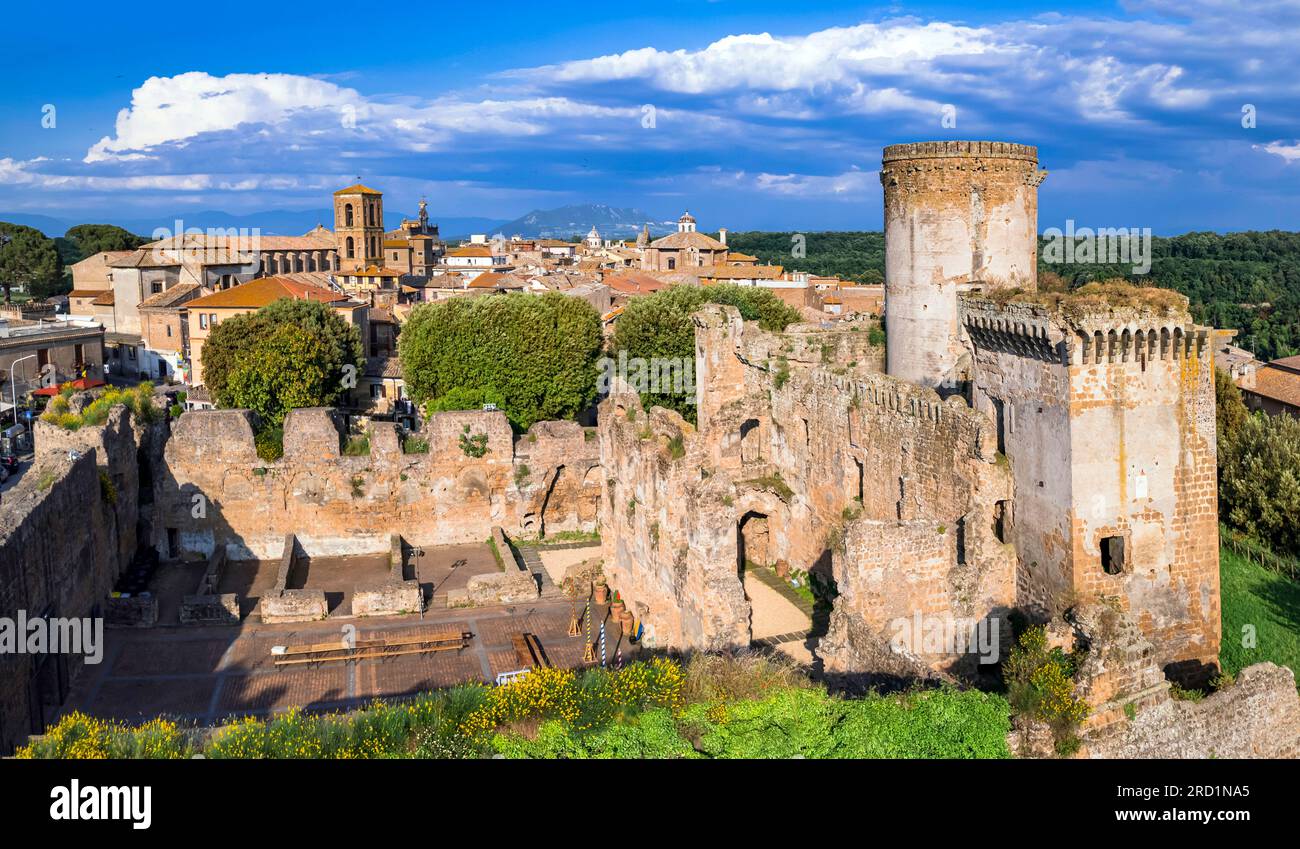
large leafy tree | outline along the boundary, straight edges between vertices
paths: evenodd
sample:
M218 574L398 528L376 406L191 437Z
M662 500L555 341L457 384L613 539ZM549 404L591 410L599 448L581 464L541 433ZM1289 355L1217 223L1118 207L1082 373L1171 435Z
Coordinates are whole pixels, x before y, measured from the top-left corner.
M84 224L71 227L60 240L61 255L65 264L71 264L103 251L117 251L132 250L145 244L147 240L115 225L101 224Z
M264 428L279 426L290 408L336 405L355 383L347 377L358 377L365 363L359 330L320 302L284 298L256 312L227 319L214 328L202 349L204 381L218 406L248 408L257 413Z
M487 402L496 403L515 427L523 431L539 420L574 418L595 400L597 365L602 343L600 317L586 301L552 292L539 296L520 293L451 300L418 306L404 326L399 341L399 351L407 393L430 412L449 409L474 409Z
M45 292L58 284L62 275L62 263L53 241L34 228L4 222L0 222L0 244L8 237L8 243L0 246L0 286L3 290L4 303L11 303L12 287L25 286L33 296L45 296Z
M1300 554L1300 527L1294 519L1300 512L1300 421L1288 415L1270 416L1257 413L1248 417L1234 433L1221 444L1219 490L1221 513L1230 524L1266 543L1275 550L1295 556Z
M619 318L613 339L614 354L619 355L625 352L629 360L636 358L670 360L694 365L695 329L691 315L708 302L735 306L745 320L757 321L764 329L778 331L801 319L800 313L766 289L727 284L705 287L683 285L673 286L648 296L630 300ZM648 406L655 405L674 410L690 421L695 421L694 399L680 394L644 393L641 401Z

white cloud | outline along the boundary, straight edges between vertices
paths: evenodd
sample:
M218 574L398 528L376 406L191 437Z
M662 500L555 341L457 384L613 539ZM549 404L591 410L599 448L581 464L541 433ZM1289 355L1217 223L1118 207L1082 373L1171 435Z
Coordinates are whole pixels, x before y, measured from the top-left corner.
M316 78L284 74L232 74L220 77L201 72L191 72L172 77L152 77L133 92L131 106L118 112L114 136L106 136L88 150L85 163L128 162L150 158L163 145L181 146L206 134L244 132L246 142L258 137L270 139L285 131L291 136L363 140L369 145L426 153L449 144L456 133L501 136L533 136L545 134L565 122L640 118L637 108L589 105L563 97L531 97L508 100L489 99L474 101L448 97L416 103L385 103L366 98L356 91Z
M1278 156L1285 160L1288 164L1294 161L1300 160L1300 141L1295 141L1289 144L1279 141L1275 141L1262 145L1258 145L1252 146L1256 149L1261 149L1268 153Z
M955 135L940 122L945 104L956 105L957 137L1003 138L1053 147L1053 166L1085 174L1091 162L1122 161L1124 149L1157 149L1185 173L1218 169L1228 157L1204 154L1209 140L1245 147L1238 120L1241 103L1255 103L1270 139L1300 136L1300 57L1293 48L1300 31L1300 1L1246 0L1237 26L1225 26L1237 5L1226 0L1135 0L1136 18L1054 14L977 26L901 17L801 34L739 33L691 50L652 47L507 72L475 90L381 97L353 88L347 75L235 74L220 76L198 71L143 81L118 115L113 132L91 145L82 162L0 159L0 184L17 187L197 193L295 191L346 174L392 172L392 186L425 173L451 180L471 173L481 187L538 192L571 187L581 174L627 185L646 169L695 174L710 164L744 179L731 187L779 197L833 198L877 190L871 171L883 143ZM1256 147L1290 162L1300 158L1300 145L1278 141ZM656 127L642 126L642 104L655 105ZM1254 17L1260 10L1279 11L1275 20Z
M727 36L698 51L646 48L538 68L520 74L539 80L568 83L643 79L662 90L690 94L701 94L743 90L789 91L835 85L851 85L868 75L904 71L912 66L946 56L989 53L1016 48L999 42L991 30L936 22L924 24L904 21L831 28L803 36L776 37L768 33Z
M307 188L323 189L332 183L315 183L296 176L256 174L232 175L199 174L121 175L69 174L46 170L62 164L43 158L22 161L9 158L0 158L0 185L26 186L55 191L220 191L243 192L257 190L276 191Z
M760 173L755 176L753 185L759 190L767 193L791 197L860 200L879 191L878 171L851 170L835 175L778 174Z
M173 77L151 77L133 92L131 105L118 113L113 137L106 136L90 148L84 160L89 163L113 159L140 158L140 152L163 144L185 140L206 132L234 129L242 125L264 123L279 124L301 110L331 109L340 117L364 108L365 102L357 92L314 78L284 74L233 74L220 78L201 72L189 72Z

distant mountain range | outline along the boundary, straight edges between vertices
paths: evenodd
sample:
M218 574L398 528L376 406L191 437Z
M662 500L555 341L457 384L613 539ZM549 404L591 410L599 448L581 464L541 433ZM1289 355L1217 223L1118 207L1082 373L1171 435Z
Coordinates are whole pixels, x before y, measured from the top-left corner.
M512 221L474 216L444 217L430 214L430 220L438 225L444 239L454 240L474 234L520 236L531 238L568 238L576 234L585 235L594 224L605 238L634 238L646 224L652 236L664 235L677 229L675 221L658 221L640 209L611 207L604 204L580 204L545 210L534 210ZM332 228L333 213L327 209L293 211L273 210L243 214L234 214L216 210L185 213L176 216L140 218L88 215L85 219L73 220L37 214L0 212L0 220L37 228L50 237L62 236L70 227L80 224L112 224L144 237L152 237L156 229L174 230L178 217L184 228L258 229L265 235L302 235L320 224ZM385 215L387 229L395 229L402 218L414 218L415 214L403 215L390 213Z
M604 238L634 238L647 224L652 236L664 235L677 229L675 221L658 221L640 209L611 207L604 204L580 204L545 210L534 210L519 218L496 227L490 234L500 233L508 238L515 235L533 238L566 238L576 235L586 235L593 225ZM441 232L452 233L445 226Z

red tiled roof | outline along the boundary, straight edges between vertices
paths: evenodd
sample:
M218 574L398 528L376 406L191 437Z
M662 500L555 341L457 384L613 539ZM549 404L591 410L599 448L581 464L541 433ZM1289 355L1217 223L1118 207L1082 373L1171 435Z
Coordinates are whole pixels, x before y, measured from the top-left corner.
M345 294L278 277L264 277L188 302L186 306L190 308L239 308L258 309L282 298L307 299L329 304L349 300Z

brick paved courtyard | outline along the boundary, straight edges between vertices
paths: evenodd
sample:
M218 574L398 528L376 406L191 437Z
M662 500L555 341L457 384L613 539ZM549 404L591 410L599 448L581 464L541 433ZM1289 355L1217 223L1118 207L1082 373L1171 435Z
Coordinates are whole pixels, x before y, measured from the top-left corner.
M416 616L331 620L270 626L247 620L239 627L162 627L146 630L106 630L104 661L97 666L88 666L78 679L64 709L137 722L161 714L209 725L234 715L263 714L296 706L320 710L353 708L375 698L397 697L471 681L493 682L498 674L521 668L510 638L517 632L535 633L553 666L580 667L583 653L583 638L566 636L573 608L567 599L541 599L529 605L430 610L423 618ZM356 626L356 639L406 638L452 630L473 634L466 649L370 660L281 667L273 666L272 646L341 641L345 624ZM620 647L625 660L631 655L612 619L607 629L607 656L611 663Z

